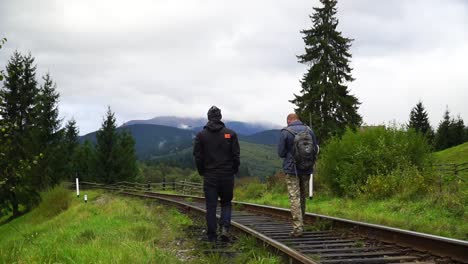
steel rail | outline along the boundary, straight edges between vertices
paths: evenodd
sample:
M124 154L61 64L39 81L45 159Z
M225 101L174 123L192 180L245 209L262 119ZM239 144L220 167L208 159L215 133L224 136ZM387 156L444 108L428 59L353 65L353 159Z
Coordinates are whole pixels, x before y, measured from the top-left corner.
M296 263L315 264L320 264L314 261L305 255L277 241L272 239L253 229L241 224L234 220L231 220L231 225L235 228L248 234L258 239L276 249L282 252L286 255L292 260ZM163 197L127 192L122 192L121 194L130 196L134 196L144 198L157 199L166 203L179 206L180 207L191 210L201 212L202 214L206 214L206 210L202 208L180 201Z
M455 260L468 263L468 241L454 239L433 235L411 231L380 225L367 223L329 216L312 213L306 213L305 218L305 223L312 223L325 220L330 221L334 227L350 230L355 233L358 233L366 237L415 249L419 251L425 251L438 256L451 258ZM258 212L287 219L291 219L291 214L289 209L243 202L233 201L233 205L241 205L245 210ZM204 201L203 197L184 195L169 194L153 192L144 192L148 195L154 195L168 197L181 197L200 201Z

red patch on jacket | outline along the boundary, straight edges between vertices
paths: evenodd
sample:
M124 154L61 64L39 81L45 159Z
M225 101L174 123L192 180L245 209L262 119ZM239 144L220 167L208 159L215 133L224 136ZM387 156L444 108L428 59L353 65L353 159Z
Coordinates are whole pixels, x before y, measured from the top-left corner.
M224 134L224 138L226 139L230 139L231 138L231 134Z

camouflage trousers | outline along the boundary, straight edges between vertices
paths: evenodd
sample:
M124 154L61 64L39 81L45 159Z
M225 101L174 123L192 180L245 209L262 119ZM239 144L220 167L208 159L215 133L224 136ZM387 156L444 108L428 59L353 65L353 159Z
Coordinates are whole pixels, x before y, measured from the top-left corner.
M308 188L310 177L310 175L297 175L286 174L286 180L289 197L292 217L293 221L293 227L295 231L302 232L304 224L303 223L306 207L306 200Z

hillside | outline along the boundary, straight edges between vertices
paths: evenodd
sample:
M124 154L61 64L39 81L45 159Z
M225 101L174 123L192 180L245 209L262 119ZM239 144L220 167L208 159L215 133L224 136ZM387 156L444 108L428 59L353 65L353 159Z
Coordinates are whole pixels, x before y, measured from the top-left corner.
M260 132L247 136L241 135L239 136L240 140L251 143L269 145L275 145L278 143L280 135L280 130L275 129L273 130L268 130Z
M454 163L459 164L468 162L468 142L465 143L454 147L453 147L437 152L433 153L436 159L439 163Z
M240 141L241 155L241 161L240 176L251 176L263 179L273 174L281 169L281 162L276 153L276 146L257 144ZM193 167L192 146L166 155L153 156L150 161L157 162L163 162L167 164L184 167Z
M176 152L179 150L192 146L192 139L195 135L194 131L176 128L167 126L144 124L139 124L135 125L131 125L117 128L118 133L125 130L130 132L135 140L135 146L138 159L142 160L151 158L153 156L164 155ZM96 142L96 132L92 132L84 136L80 137L80 142L84 142L85 140L89 140L94 143Z

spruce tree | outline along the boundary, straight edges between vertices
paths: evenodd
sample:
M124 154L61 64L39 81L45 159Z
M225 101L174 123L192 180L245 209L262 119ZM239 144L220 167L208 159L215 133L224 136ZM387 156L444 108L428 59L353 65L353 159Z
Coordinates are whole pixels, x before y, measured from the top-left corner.
M301 95L294 95L295 99L291 100L297 107L295 111L303 121L312 121L312 126L322 143L332 136L341 136L347 127L354 129L360 126L362 119L357 112L360 103L357 98L349 93L347 83L354 80L351 74L350 60L352 56L349 52L352 40L342 36L341 32L337 31L338 21L337 17L336 0L320 0L323 6L319 8L314 8L315 12L311 17L313 28L301 31L305 45L305 54L298 56L299 62L310 66L301 81Z
M38 89L35 77L36 66L34 64L34 59L31 54L24 56L18 52L14 52L6 67L6 74L3 86L0 90L0 112L2 127L2 133L3 139L1 144L3 155L2 159L7 162L3 163L1 168L3 180L0 179L3 184L6 199L3 204L7 206L13 213L13 216L19 216L19 205L22 204L26 209L30 208L39 201L39 196L30 171L34 166L37 161L37 157L33 152L31 148L33 142L32 133L35 119L34 112L36 97Z
M71 118L67 123L64 130L63 143L62 149L65 156L65 178L73 180L76 176L78 170L77 165L79 161L76 158L75 152L79 146L78 137L79 131L75 120Z
M430 143L433 139L433 131L431 126L429 122L428 115L421 101L417 103L417 105L411 110L410 114L410 118L408 127L426 136Z
M35 184L43 188L51 184L54 185L60 182L63 178L65 167L62 150L63 146L61 143L63 135L62 131L60 130L61 124L59 117L59 111L58 107L59 99L59 94L56 89L56 85L48 73L43 77L44 83L40 88L36 97L36 104L34 114L35 119L34 124L35 126L33 131L34 135L34 144L36 148L34 152L42 156L35 173Z
M97 172L96 167L97 169L96 151L93 144L87 139L83 144L79 145L75 150L73 157L75 168L74 174L82 180L87 181L100 181L100 179L96 177Z
M452 119L449 130L450 143L450 147L455 146L461 144L465 142L464 138L465 136L465 129L464 122L460 115L458 115L457 119Z
M117 156L118 140L118 135L116 131L116 120L113 113L109 107L100 129L96 134L97 142L96 148L97 156L97 177L101 182L108 183L114 183L116 180L116 175L118 172L118 160Z
M123 131L119 136L119 142L117 151L118 167L118 172L116 176L116 180L120 181L127 180L134 180L137 174L137 162L135 150L135 142L131 134L127 131Z
M448 109L449 108L447 108L444 114L443 119L439 124L438 128L437 129L435 140L435 146L436 150L442 150L447 148L450 147L451 143L450 135L449 134L451 122L450 117L450 113Z

